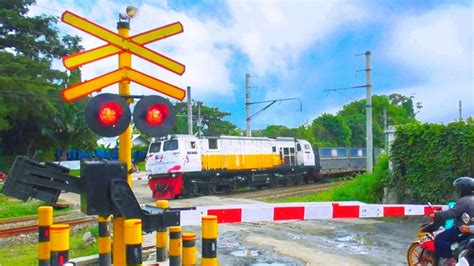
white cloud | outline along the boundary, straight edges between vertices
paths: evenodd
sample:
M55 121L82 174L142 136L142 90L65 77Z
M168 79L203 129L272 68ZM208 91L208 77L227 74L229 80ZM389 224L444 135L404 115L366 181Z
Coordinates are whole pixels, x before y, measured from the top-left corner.
M231 50L226 46L217 46L220 40L218 36L226 31L214 21L203 21L189 16L183 13L170 10L165 3L152 5L145 4L138 6L141 15L131 21L131 35L147 31L153 28L179 21L183 24L184 31L185 32L146 46L185 65L187 70L181 77L135 56L132 59L132 68L182 88L191 85L193 89L193 97L197 99L214 99L227 95L232 95L234 89L226 63L228 62L231 56ZM45 13L59 16L63 11L68 10L115 32L119 13L125 7L121 4L107 0L99 0L94 7L84 7L78 4L69 2L65 4L60 1L51 1L41 0L31 9L30 14L35 15ZM83 79L87 80L117 69L118 56L108 57L81 67ZM78 36L82 38L81 44L88 50L104 44L101 40L63 23L59 23L58 27L64 33ZM149 94L153 92L137 84L132 85L132 94ZM116 91L118 86L114 85L109 87L106 91Z
M299 72L304 66L300 65L301 56L307 51L326 44L328 39L356 25L365 25L369 22L379 22L389 30L374 54L382 55L397 66L417 74L419 82L396 90L405 95L416 94L416 100L423 101L424 107L419 116L423 121L448 121L454 119L458 99L463 99L466 113L474 114L473 64L472 27L472 7L445 5L418 15L398 15L388 14L387 10L362 2L330 1L227 1L228 15L223 22L210 16L202 17L195 13L171 10L166 1L144 3L138 7L141 11L140 15L132 21L131 35L180 20L184 27L183 33L147 46L186 65L186 71L181 77L133 56L133 68L183 88L189 85L193 87L193 98L210 102L221 102L232 101L238 89L235 84L241 84L244 78L230 76L234 67L230 64L236 50L248 58L249 64L246 69L249 73L258 75L259 92L251 99L270 99L292 97L303 97L312 89L295 87L302 77ZM38 5L49 9L33 7L31 14L48 13L59 16L61 12L67 9L115 31L117 15L126 5L109 0L97 0L93 8L72 1L48 0L38 0ZM304 106L304 115L292 111L287 102L273 108L254 121L257 127L264 127L268 124L280 122L293 126L299 125L301 115L313 120L309 114L319 114L324 110L332 112L345 101L331 97L331 99L320 99ZM82 68L84 79L89 79L117 68L117 56L95 62ZM94 48L103 44L100 40L60 22L59 26L62 32L82 36L85 49ZM138 94L151 92L141 86L133 85L132 92ZM279 80L276 87L268 88L264 84L271 79ZM326 71L322 69L307 79L317 79ZM394 27L385 25L388 16ZM377 10L376 16L372 16L373 10ZM112 90L117 90L115 85Z
M407 95L415 94L415 100L423 102L423 109L417 117L423 121L432 122L450 122L458 117L458 101L462 99L464 107L464 116L474 115L474 87L473 62L474 58L473 39L473 19L472 6L449 5L451 6L442 6L420 15L400 17L390 33L390 37L384 49L388 58L415 74L419 79L418 83L404 88L397 89L397 92Z
M368 13L360 3L340 1L251 1L229 1L228 4L233 21L232 32L232 41L249 57L252 71L259 75L274 71L283 72L288 71L288 65L295 62L304 51L315 44L324 40L337 31L339 27L351 22L362 21Z

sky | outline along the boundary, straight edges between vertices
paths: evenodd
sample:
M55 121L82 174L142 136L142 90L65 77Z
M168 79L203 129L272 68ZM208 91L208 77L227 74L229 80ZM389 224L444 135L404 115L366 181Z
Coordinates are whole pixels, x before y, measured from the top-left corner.
M60 17L66 9L115 32L119 14L130 4L140 9L139 15L131 20L130 36L178 21L183 24L183 33L146 45L150 48L185 65L187 70L180 76L135 56L132 57L132 68L182 88L191 87L193 99L232 114L226 118L240 128L245 128L245 75L250 73L250 92L251 102L288 98L301 99L302 111L298 100L284 101L273 105L251 120L252 129L260 129L273 124L295 127L309 123L323 113L335 114L346 104L365 97L365 88L351 89L336 92L327 90L365 85L365 72L357 71L365 68L365 56L356 56L370 50L372 54L372 80L373 94L386 95L397 93L411 97L423 106L416 117L423 122L444 123L455 121L459 116L459 101L462 100L462 117L474 116L474 81L473 62L474 10L472 1L410 0L354 0L350 1L328 0L295 0L280 1L256 0L200 1L172 0L139 1L85 0L80 1L50 0L37 0L28 15L46 14ZM83 79L87 80L117 69L117 56L97 61L81 67ZM61 33L81 36L84 49L92 49L106 43L64 23L56 25ZM157 94L145 87L132 83L132 94ZM258 112L266 104L251 104L251 114ZM119 85L114 85L103 92L116 92ZM60 60L53 64L58 69L65 70Z

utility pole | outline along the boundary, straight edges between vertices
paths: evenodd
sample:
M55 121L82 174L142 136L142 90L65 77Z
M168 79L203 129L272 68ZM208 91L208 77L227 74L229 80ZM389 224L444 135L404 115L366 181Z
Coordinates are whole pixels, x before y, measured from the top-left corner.
M386 108L384 108L383 113L383 117L384 133L385 147L385 151L388 151L388 132L387 134L388 127L387 116L387 112Z
M462 121L462 102L463 101L459 100L459 121Z
M373 170L373 145L372 122L372 91L371 70L372 72L371 65L371 54L370 50L365 52L366 60L366 70L365 68L366 74L366 139L367 161L367 172L372 174Z
M247 137L251 137L250 118L250 74L247 73L245 76L246 80L246 135Z
M188 121L188 133L189 135L193 135L193 127L192 110L192 103L191 92L191 88L189 85L187 88L187 96L188 104L187 102L188 112L188 117L187 115Z
M202 126L201 109L201 106L202 102L197 102L198 106L198 118L197 122L198 134L199 138L201 136L202 132L201 130Z
M366 56L366 69L357 70L357 72L362 71L366 71L366 85L355 86L342 88L323 90L326 91L334 91L338 92L344 96L346 96L338 91L343 90L361 88L366 88L366 146L367 172L369 173L373 172L373 148L372 113L372 91L371 70L372 72L371 65L371 51L367 51L363 54L357 54L357 56L364 55ZM353 99L347 96L347 98Z

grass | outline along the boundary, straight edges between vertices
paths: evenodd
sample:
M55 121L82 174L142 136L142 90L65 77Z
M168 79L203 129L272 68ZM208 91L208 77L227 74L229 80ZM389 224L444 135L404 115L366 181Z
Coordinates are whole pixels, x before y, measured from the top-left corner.
M24 216L33 215L37 213L37 208L42 205L43 205L41 201L31 200L24 202L8 197L4 194L0 194L0 219L5 218L19 217ZM0 187L1 191L3 188L3 183Z
M10 218L21 217L36 215L38 207L40 206L49 205L41 201L35 200L29 200L25 202L12 198L0 193L0 219ZM69 211L69 208L55 210L55 213ZM3 184L0 184L0 190L4 189L3 188Z
M329 190L321 192L300 196L278 199L272 202L315 202L338 201L359 201L367 203L375 203L380 202L383 194L383 189L382 180L388 173L388 159L386 155L382 155L376 165L373 173L369 173L358 175L353 179Z
M80 176L80 169L71 169L69 174L73 176Z
M34 243L22 244L14 246L6 246L0 248L0 265L37 265L37 242ZM70 250L69 257L74 258L96 254L98 253L97 248L97 242L92 245L85 245L82 239L83 235L88 231L92 231L94 227L88 227L84 229L71 235L70 240Z
M145 171L145 162L143 161L141 162L140 162L137 164L136 165L139 171Z

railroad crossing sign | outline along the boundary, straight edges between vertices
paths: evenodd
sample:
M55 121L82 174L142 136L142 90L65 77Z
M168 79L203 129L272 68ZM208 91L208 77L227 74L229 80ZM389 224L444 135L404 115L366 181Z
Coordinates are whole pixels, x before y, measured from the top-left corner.
M65 11L61 18L63 22L92 35L107 42L109 44L63 57L63 63L66 68L71 70L81 66L113 55L126 52L133 54L151 62L179 75L183 74L185 70L184 65L150 49L147 48L143 45L156 41L178 34L184 31L180 22L177 22L129 37L124 37L92 22L71 12ZM182 100L185 96L185 91L178 87L140 72L128 67L124 67L87 81L78 83L63 90L62 95L64 100L70 102L77 100L89 94L100 90L115 83L126 81L132 81L156 91L162 93L178 100Z

